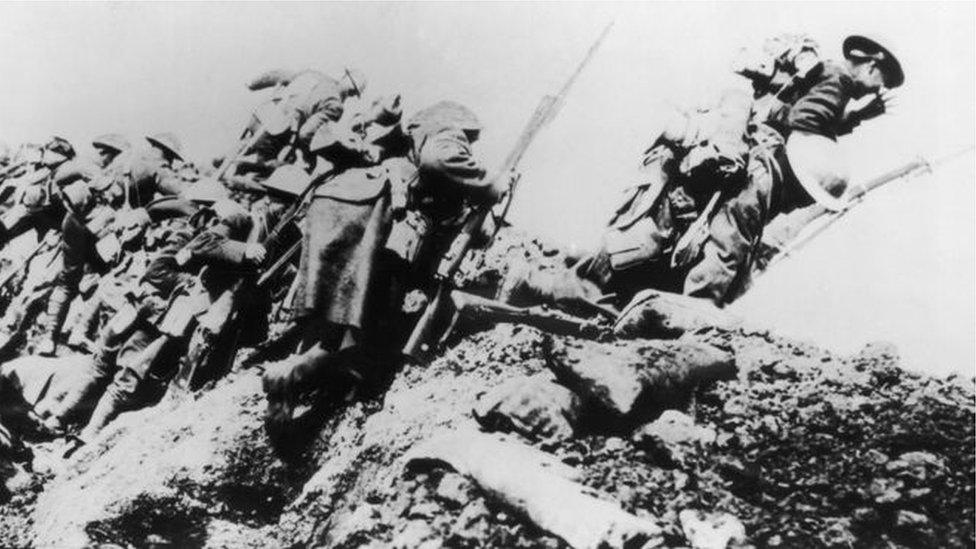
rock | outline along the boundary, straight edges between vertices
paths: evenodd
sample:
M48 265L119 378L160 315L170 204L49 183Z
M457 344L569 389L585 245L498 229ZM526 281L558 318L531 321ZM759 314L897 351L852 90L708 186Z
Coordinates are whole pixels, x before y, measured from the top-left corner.
M635 444L642 448L666 463L675 464L684 464L688 462L689 458L700 453L705 448L715 443L717 435L714 429L695 425L693 419L685 414L674 410L667 410L658 419L638 430L633 437Z
M851 519L834 519L826 521L827 527L822 531L818 537L819 541L826 547L852 547L856 545L857 539L851 531Z
M926 515L906 510L899 510L896 517L896 523L899 528L911 528L928 527L930 520Z
M880 519L880 515L876 509L872 507L860 507L852 510L852 518L858 523L862 525L869 525L875 523Z
M888 472L903 480L918 484L922 484L935 475L943 474L945 470L945 461L929 452L905 452L885 466Z
M736 374L735 361L731 354L709 345L690 341L619 341L611 343L581 342L577 340L568 342L551 353L550 367L563 382L584 399L592 402L613 418L639 423L651 417L655 411L685 404L694 388L700 383L723 379L733 379Z
M488 529L488 519L491 514L481 499L478 499L466 505L456 520L456 526L453 530L453 536L461 540L468 540L477 542L485 540Z
M904 483L898 480L887 478L879 478L872 481L868 489L868 493L875 502L881 504L889 504L898 501L902 496L901 492L904 487Z
M526 517L538 527L563 539L572 547L583 548L639 546L658 537L662 530L653 522L627 513L615 503L594 497L590 490L552 470L559 463L546 453L500 439L496 436L468 430L459 430L438 435L412 449L406 457L408 466L413 462L440 462L473 479L483 491L502 504L515 511L515 515Z
M421 546L435 534L426 520L411 520L402 527L400 531L395 534L389 545L394 549L415 549Z
M454 506L459 507L463 506L470 498L470 483L461 475L454 473L448 473L443 476L438 485L435 493L436 497Z
M889 462L890 458L884 453L874 449L872 449L865 453L865 459L871 463L877 466L883 466Z
M760 487L762 475L761 467L754 463L748 463L731 456L720 456L717 461L717 470L722 477L731 483L732 492L739 493L756 490Z
M622 438L616 437L608 437L604 443L604 450L608 452L617 452L622 450L626 447L626 443Z
M684 534L691 547L698 549L720 549L744 543L746 539L746 533L744 525L734 516L724 513L704 513L694 510L686 509L679 512L679 520Z
M431 501L422 501L424 502L417 503L411 506L407 514L407 518L414 519L420 518L421 519L429 519L439 514L440 510L440 506Z
M549 372L535 375L516 377L488 392L480 397L474 411L474 415L481 425L489 430L518 433L532 440L550 442L565 440L573 437L580 416L581 401L574 393L564 386L557 384Z

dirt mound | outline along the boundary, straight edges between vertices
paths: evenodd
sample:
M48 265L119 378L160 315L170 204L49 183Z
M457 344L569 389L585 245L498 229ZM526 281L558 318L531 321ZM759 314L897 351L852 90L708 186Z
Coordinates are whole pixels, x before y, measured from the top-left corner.
M33 516L34 546L73 546L104 542L135 546L170 543L182 546L427 546L560 547L564 543L491 500L470 479L443 468L412 473L402 459L407 450L447 428L474 426L470 411L481 394L519 376L543 373L556 338L530 328L506 325L468 337L428 366L408 366L398 375L382 401L356 403L333 418L301 459L285 464L268 448L260 420L263 404L257 375L243 372L199 399L123 416L97 444L82 451L39 497ZM636 515L650 517L664 529L666 545L688 544L688 511L728 514L743 522L749 541L763 545L970 546L973 542L973 386L956 380L934 380L902 371L889 353L870 351L844 359L765 334L703 330L692 338L735 351L739 364L739 379L704 387L686 410L705 435L693 440L640 428L630 436L590 434L568 441L536 445L582 471L584 483ZM7 538L5 544L23 545L23 538Z
M265 442L261 418L263 398L258 377L253 373L236 377L198 399L185 403L170 401L144 411L122 415L94 444L79 451L38 499L34 513L35 544L39 546L69 546L108 542L137 546L169 542L180 546L201 546L214 520L231 521L257 530L275 519L284 505L298 493L301 472L280 462Z
M443 466L409 467L408 451L448 430L481 429L472 412L481 396L525 378L549 375L567 351L584 358L597 343L514 325L500 325L484 332L464 335L430 364L403 366L384 395L350 404L327 420L304 451L285 460L270 448L262 424L264 401L257 371L238 371L212 390L189 400L168 400L153 409L123 415L95 442L70 458L55 478L37 473L13 486L11 500L0 511L0 546L72 547L103 543L131 546L174 545L184 547L565 547L566 541L538 527L522 513L489 494L474 479ZM973 546L976 418L974 380L939 379L904 372L891 349L878 345L846 358L749 328L703 328L682 337L687 344L708 346L734 358L738 378L705 384L690 394L676 393L657 400L652 414L636 413L637 423L602 430L597 420L567 436L535 441L507 436L549 454L570 468L587 493L660 528L660 543L671 546ZM539 243L515 240L469 260L464 284L491 292L514 256L555 266L566 259ZM645 340L605 342L630 360L656 347ZM598 371L608 355L594 352L589 371ZM51 451L38 445L35 455Z

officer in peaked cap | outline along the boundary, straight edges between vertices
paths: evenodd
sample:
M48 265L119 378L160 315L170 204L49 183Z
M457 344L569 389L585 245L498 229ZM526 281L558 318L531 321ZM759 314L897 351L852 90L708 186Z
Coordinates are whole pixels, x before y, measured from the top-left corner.
M708 238L699 255L700 261L691 268L685 279L684 292L692 296L708 298L721 305L731 302L745 291L765 225L777 215L816 203L829 210L839 210L847 206L843 197L847 188L848 170L842 150L837 146L837 138L850 133L861 123L885 113L893 98L889 90L904 84L905 77L901 64L891 51L876 41L860 35L853 35L843 41L844 61L825 60L822 70L786 100L785 116L759 123L752 138L756 143L749 152L747 184L721 207L711 221Z
M842 48L846 59L856 62L869 59L882 76L884 87L891 89L901 86L904 82L905 77L900 62L891 51L872 39L861 35L851 35L844 40Z

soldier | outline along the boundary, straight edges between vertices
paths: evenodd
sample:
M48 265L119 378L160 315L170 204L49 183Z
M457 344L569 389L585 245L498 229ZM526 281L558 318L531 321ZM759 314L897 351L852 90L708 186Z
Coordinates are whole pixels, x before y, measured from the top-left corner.
M100 177L93 181L93 191L112 197L111 202L117 201L132 208L142 208L159 196L178 195L190 187L189 178L183 176L180 169L184 165L179 138L170 133L160 133L145 138L150 147L131 148L117 157Z
M272 86L277 86L275 96L256 110L254 118L243 134L251 136L240 153L247 156L239 161L243 165L276 167L294 152L303 154L300 160L310 159L310 146L314 135L326 123L338 121L344 114L346 100L355 97L361 97L365 88L365 79L359 71L348 68L338 81L318 71L308 70L291 73L284 71L274 71L265 74L249 85L252 90ZM227 162L236 160L228 157Z
M272 434L281 434L290 423L294 400L301 391L322 387L326 375L352 386L332 387L343 398L344 389L354 389L363 378L380 372L361 370L365 363L388 360L397 343L400 296L399 288L409 276L429 279L431 265L454 236L467 204L496 200L500 191L485 179L485 171L471 149L482 127L471 111L456 103L443 101L417 113L406 126L405 135L410 141L408 156L390 158L378 166L348 170L316 188L306 219L296 304L299 324L305 326L304 340L297 355L267 367L263 383L269 399L268 421ZM360 363L350 366L342 357L356 355Z
M252 217L240 206L230 200L219 200L210 208L198 211L187 220L196 228L172 234L170 239L153 257L127 307L115 315L103 331L87 376L55 409L45 412L48 426L57 429L98 402L79 438L88 442L119 413L155 403L162 397L186 346L186 340L195 318L207 310L215 296L220 294L241 271L255 268L263 259L263 248L248 241L254 227ZM204 265L213 270L198 273Z
M35 336L41 336L35 351L44 357L56 354L62 326L72 300L77 295L82 278L88 269L102 275L117 258L116 253L121 251L121 246L131 244L150 221L143 209L127 210L116 216L117 199L121 196L109 193L93 195L92 188L104 191L109 190L103 185L89 185L97 169L93 166L79 164L68 169L63 166L55 175L55 188L60 189L59 194L65 212L61 227L62 268L55 277L46 308L38 317L33 330ZM119 134L106 134L93 140L92 144L98 153L98 168L105 170L124 152L130 148L128 141ZM110 249L118 244L119 250Z
M14 188L13 205L0 216L0 244L4 245L13 238L33 228L42 234L59 226L65 211L60 201L54 196L56 188L53 184L56 179L59 185L65 185L77 179L90 176L92 167L73 161L76 155L73 147L66 139L55 136L43 147L35 169L16 179L4 183Z
M626 191L624 200L612 217L596 253L582 260L575 268L582 279L596 284L602 294L613 294L615 305L625 305L638 290L650 287L668 291L680 291L686 266L682 257L682 237L709 217L723 198L735 192L743 183L747 148L745 137L751 102L744 94L730 90L723 93L716 104L690 111L675 111L662 133L645 153L642 164L642 182ZM599 295L590 288L581 297L595 299Z
M828 61L785 100L778 116L769 116L758 124L754 145L749 152L747 185L734 197L723 204L711 222L700 260L689 272L684 285L684 294L707 298L720 305L729 303L745 291L754 258L765 225L775 216L816 202L834 211L845 206L840 198L847 186L847 178L836 143L837 137L849 133L860 123L883 114L892 97L887 91L902 85L904 76L900 63L889 50L873 40L857 35L846 38L843 44L844 61L839 63Z
M690 110L673 109L664 128L643 155L639 183L625 190L623 199L613 214L595 251L585 255L566 269L555 268L542 271L516 265L509 268L498 294L499 300L515 305L550 304L584 316L612 316L639 291L650 287L665 291L680 292L688 268L685 250L693 246L686 236L705 224L721 202L736 193L745 184L746 134L752 101L745 93L728 89L712 104Z
M106 169L122 153L131 148L131 144L123 135L111 133L97 137L92 141L92 145L95 149L99 158L99 168Z

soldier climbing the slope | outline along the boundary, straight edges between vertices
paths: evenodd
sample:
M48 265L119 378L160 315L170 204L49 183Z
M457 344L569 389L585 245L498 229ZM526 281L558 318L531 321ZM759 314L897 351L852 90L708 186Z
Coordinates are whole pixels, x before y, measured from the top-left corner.
M838 137L851 133L860 123L883 114L891 99L890 91L905 82L901 64L888 49L871 39L855 35L843 42L844 62L827 61L786 93L777 93L783 104L758 124L749 157L747 185L720 208L710 223L707 238L698 261L689 272L684 285L684 294L707 298L720 305L728 304L746 290L751 269L765 226L775 216L816 202L834 210L842 209L846 203L841 198L847 186L847 169L836 141Z

